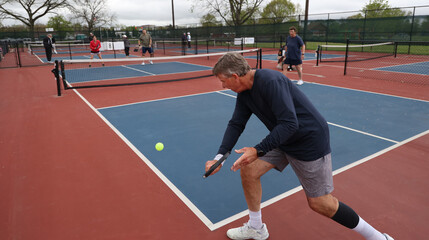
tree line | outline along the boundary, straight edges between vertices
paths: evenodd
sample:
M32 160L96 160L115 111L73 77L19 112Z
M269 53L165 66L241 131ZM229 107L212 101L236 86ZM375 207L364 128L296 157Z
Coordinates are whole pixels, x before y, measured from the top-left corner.
M0 0L0 19L12 19L20 22L27 27L30 33L34 33L36 22L41 18L48 14L55 14L55 16L50 18L47 26L56 28L54 30L66 30L71 27L72 23L66 20L60 13L65 10L69 10L77 25L82 25L91 32L95 27L113 23L116 17L107 7L107 0L41 0L37 1L33 0Z
M116 21L116 15L112 13L108 7L107 0L0 0L0 28L2 18L14 19L20 22L27 27L30 33L34 33L36 23L39 19L48 14L56 14L48 20L47 27L51 27L58 31L70 31L77 27L84 28L90 33L99 27L104 26L113 25ZM292 3L291 0L271 0L262 9L261 5L265 0L193 0L191 12L204 10L207 13L201 17L200 23L203 27L227 25L228 26L238 26L250 24L276 24L286 22L297 22L297 15L302 15L303 11L301 5ZM369 0L358 14L348 17L348 19L356 19L388 17L407 16L412 13L391 7L387 0ZM74 22L68 21L60 12L68 9Z

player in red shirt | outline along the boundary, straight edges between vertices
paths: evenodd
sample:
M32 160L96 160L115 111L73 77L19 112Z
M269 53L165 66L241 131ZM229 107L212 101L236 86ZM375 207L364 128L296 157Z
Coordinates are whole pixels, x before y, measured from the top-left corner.
M93 59L94 55L98 55L99 59L102 59L100 51L101 46L101 42L98 40L97 39L95 35L94 34L93 39L90 43L91 55L91 60ZM102 63L102 66L104 66L104 63ZM91 64L88 66L91 67Z

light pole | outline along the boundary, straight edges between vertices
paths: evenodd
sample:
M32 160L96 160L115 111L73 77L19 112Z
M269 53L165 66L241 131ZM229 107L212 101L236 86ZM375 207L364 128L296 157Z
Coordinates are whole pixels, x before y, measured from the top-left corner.
M307 41L306 32L307 32L308 16L309 4L309 0L306 0L305 10L305 14L304 29L304 43L308 42Z
M174 9L174 0L171 0L172 8L172 15L173 29L175 29L175 24Z

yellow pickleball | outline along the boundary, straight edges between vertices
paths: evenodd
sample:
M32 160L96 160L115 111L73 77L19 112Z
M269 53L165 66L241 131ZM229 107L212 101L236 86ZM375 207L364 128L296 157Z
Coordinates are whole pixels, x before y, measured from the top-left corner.
M156 150L158 151L162 151L164 148L164 144L160 142L158 142L155 146Z

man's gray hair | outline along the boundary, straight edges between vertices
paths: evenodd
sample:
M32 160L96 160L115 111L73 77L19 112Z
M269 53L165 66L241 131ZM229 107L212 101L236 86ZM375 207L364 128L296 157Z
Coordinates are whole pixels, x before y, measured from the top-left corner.
M247 74L251 69L249 65L242 55L241 55L237 53L227 53L221 57L215 65L212 71L215 76L219 75L220 74L224 75L226 77L231 77L233 73L239 76L243 76Z

